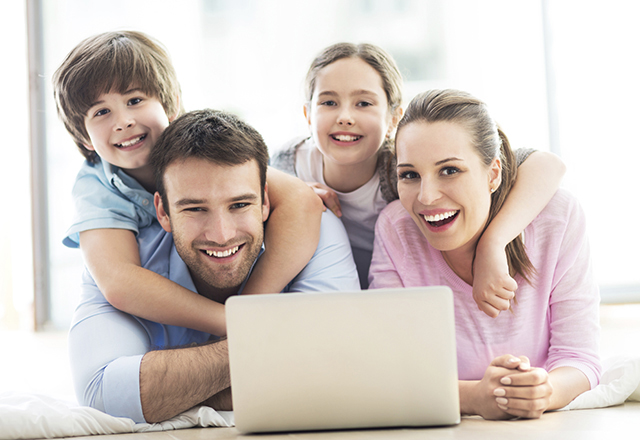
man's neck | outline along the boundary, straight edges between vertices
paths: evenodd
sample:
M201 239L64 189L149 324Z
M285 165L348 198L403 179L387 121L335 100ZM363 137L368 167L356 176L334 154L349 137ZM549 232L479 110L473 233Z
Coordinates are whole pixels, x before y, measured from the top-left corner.
M194 284L199 294L211 300L219 303L224 304L229 297L237 294L240 287L235 287L223 289L214 288L205 283L198 281L194 279Z

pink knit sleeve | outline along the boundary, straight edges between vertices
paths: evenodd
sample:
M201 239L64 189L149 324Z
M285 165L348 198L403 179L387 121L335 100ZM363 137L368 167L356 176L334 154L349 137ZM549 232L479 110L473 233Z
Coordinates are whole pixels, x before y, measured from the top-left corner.
M394 204L400 204L396 201L386 207L380 214L376 223L375 230L375 236L372 259L369 271L369 289L374 289L396 287L404 287L402 280L396 266L398 262L398 250L402 241L398 234L396 229L388 213L394 209Z
M599 318L599 290L593 275L584 213L576 200L565 192L561 198L568 215L564 230L549 231L559 243L558 256L551 286L552 290L549 302L550 344L548 360L545 368L549 371L559 367L568 366L573 367L583 372L589 380L592 388L598 384L601 373L601 366L599 356L599 339L600 335Z

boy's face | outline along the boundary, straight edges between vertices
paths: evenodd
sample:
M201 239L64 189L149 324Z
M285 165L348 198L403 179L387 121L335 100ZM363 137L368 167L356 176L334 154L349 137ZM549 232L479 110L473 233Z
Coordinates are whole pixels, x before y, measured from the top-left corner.
M116 92L111 92L100 95L88 111L85 117L85 124L89 137L90 144L84 146L88 149L94 151L104 160L125 170L136 170L148 165L150 151L161 134L170 122L161 103L157 98L148 96L139 89L132 88L123 94Z

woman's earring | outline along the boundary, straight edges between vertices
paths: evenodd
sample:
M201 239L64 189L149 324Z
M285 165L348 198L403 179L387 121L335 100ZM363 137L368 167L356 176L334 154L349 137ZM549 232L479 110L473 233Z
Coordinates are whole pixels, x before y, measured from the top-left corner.
M496 188L491 188L490 191L491 195L492 194L496 191Z

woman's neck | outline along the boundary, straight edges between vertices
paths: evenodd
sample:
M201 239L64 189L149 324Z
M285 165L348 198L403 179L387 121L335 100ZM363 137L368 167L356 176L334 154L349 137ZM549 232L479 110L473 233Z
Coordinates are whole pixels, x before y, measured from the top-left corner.
M327 186L339 192L346 193L356 190L366 184L375 174L377 162L377 155L375 155L363 162L356 164L343 165L323 158L323 177Z
M442 256L447 264L457 276L469 285L473 285L473 264L477 240L475 241L455 250L447 251L441 251Z

